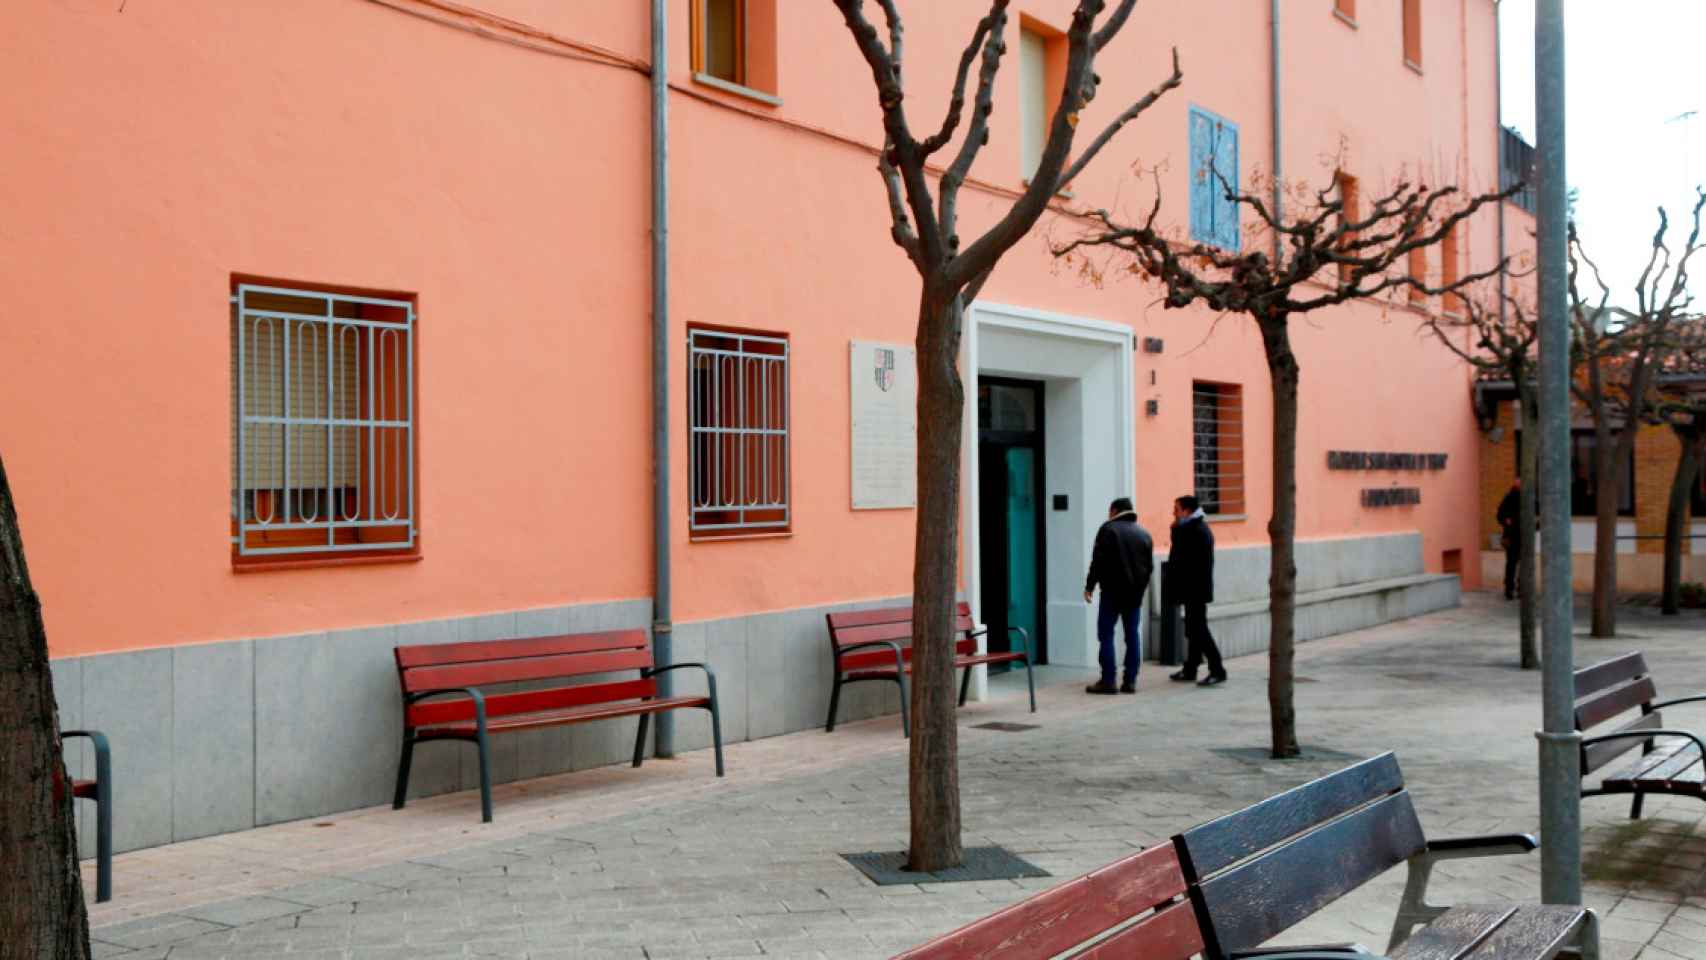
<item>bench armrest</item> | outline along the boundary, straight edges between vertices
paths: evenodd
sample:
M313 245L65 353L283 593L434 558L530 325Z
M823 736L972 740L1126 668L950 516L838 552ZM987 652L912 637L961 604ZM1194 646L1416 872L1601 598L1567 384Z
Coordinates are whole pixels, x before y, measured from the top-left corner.
M95 755L97 794L104 801L110 789L111 779L111 766L109 742L102 732L90 730L68 730L60 732L61 741L71 738L86 738L91 740Z
M1008 626L1008 632L1011 633L1017 632L1026 654L1026 662L1028 666L1035 659L1032 650L1028 634L1022 627L1016 626Z
M705 673L707 685L707 694L713 705L717 702L716 681L714 673L709 666L701 662L681 662L660 667L644 668L641 672L642 679L648 679L675 670L683 668L696 668L701 670Z
M1689 696L1653 703L1647 706L1644 712L1651 712L1672 706L1696 702L1706 702L1706 694L1697 694Z
M1540 845L1533 836L1526 834L1509 834L1505 835L1489 835L1431 840L1427 841L1426 854L1436 859L1453 859L1500 855L1525 854L1534 850Z
M475 708L477 730L483 738L486 725L485 697L476 687L458 687L427 690L404 695L404 707L432 697L454 694L463 694L472 700ZM407 729L407 712L405 708L405 726Z

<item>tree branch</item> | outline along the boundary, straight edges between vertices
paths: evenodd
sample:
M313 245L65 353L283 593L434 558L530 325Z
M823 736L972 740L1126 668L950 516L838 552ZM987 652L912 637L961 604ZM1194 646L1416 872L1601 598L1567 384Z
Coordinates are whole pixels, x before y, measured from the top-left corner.
M1165 93L1180 86L1182 81L1182 75L1177 47L1172 50L1173 71L1169 77L1113 120L1060 177L1061 188L1068 187L1088 164L1125 125L1149 108Z
M981 19L971 41L962 53L956 73L956 77L948 111L940 130L922 143L921 148L923 155L928 156L938 151L950 141L961 120L965 99L965 91L971 65L982 47L992 27L992 18L988 16Z

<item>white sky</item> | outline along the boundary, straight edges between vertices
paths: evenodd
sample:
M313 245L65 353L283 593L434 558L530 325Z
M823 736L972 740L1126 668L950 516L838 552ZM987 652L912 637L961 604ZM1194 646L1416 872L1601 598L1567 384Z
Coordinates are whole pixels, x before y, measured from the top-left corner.
M1586 250L1603 268L1616 301L1626 301L1647 258L1660 204L1670 213L1673 252L1684 242L1693 185L1706 181L1706 61L1701 44L1706 38L1706 0L1565 0L1567 180L1579 193L1575 217ZM1534 0L1501 0L1503 122L1534 143ZM1695 309L1706 307L1706 254L1705 250L1693 260ZM1674 120L1692 110L1696 115Z

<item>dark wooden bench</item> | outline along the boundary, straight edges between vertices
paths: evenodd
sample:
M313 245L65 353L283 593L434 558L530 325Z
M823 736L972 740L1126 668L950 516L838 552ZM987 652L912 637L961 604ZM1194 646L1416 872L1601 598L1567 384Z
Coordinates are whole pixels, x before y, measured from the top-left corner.
M1537 846L1532 837L1521 834L1427 841L1394 756L1387 753L1180 833L1173 841L1204 936L1204 955L1211 960L1254 956L1260 945L1397 864L1409 862L1409 875L1386 951L1395 960L1473 957L1539 960L1571 946L1589 960L1598 954L1597 922L1592 912L1577 906L1490 904L1446 908L1426 904L1426 887L1433 864L1438 860L1529 852Z
M1575 671L1575 729L1582 733L1580 765L1583 782L1582 796L1632 794L1630 819L1639 819L1646 794L1670 794L1706 799L1706 770L1703 766L1706 744L1699 735L1665 726L1660 709L1687 703L1706 701L1706 693L1658 702L1655 682L1641 652L1634 652ZM1635 760L1603 776L1600 786L1589 790L1585 781L1594 773L1639 748Z
M847 684L872 680L892 681L899 685L903 736L910 736L907 682L911 670L912 610L911 606L825 614L833 660L833 686L825 732L834 731L842 686ZM1019 637L1022 651L977 653L977 638L987 633L973 622L967 602L960 602L955 611L955 668L963 670L959 698L961 707L966 702L972 666L1006 663L1024 663L1029 690L1031 713L1036 709L1029 634L1018 626L1008 628Z
M628 716L640 717L632 763L641 766L650 715L670 710L696 707L710 711L717 777L724 776L724 766L715 677L704 663L683 663L654 668L648 638L643 631L622 631L526 639L397 646L395 653L404 705L404 733L394 800L396 810L404 806L414 745L425 740L467 740L477 744L483 821L493 821L487 736L501 733ZM708 695L658 698L658 674L689 667L705 671ZM542 688L484 692L481 687L589 677L638 670L638 677L613 681L605 678Z
M62 748L64 740L75 738L88 738L92 743L95 755L95 779L72 779L71 784L72 797L94 801L96 805L97 892L96 902L105 902L111 900L112 836L112 781L109 743L103 733L96 731L70 730L61 732ZM56 800L62 797L63 783L56 768L54 778Z

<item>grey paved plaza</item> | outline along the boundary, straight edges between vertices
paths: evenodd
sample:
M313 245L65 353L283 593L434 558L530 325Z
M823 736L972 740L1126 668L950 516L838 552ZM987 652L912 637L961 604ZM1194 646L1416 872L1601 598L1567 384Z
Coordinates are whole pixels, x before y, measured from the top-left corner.
M884 957L1202 821L1378 752L1396 750L1430 836L1537 830L1536 751L1541 678L1515 668L1515 607L1474 594L1461 609L1307 644L1298 657L1300 734L1311 756L1286 763L1266 759L1265 656L1229 661L1230 683L1207 690L1167 683L1164 671L1147 665L1136 697L1086 697L1078 674L1053 671L1035 716L1025 712L1021 688L998 682L994 701L961 712L961 772L967 845L1001 844L1054 875L1042 880L876 887L840 858L840 854L905 846L905 753L895 717L733 746L728 779L714 782L703 755L520 783L497 791L497 823L481 827L473 793L434 798L403 811L373 810L120 856L117 901L94 912L98 958L509 957L521 958ZM1644 820L1630 822L1623 798L1583 801L1589 904L1601 912L1607 960L1706 956L1706 803L1650 799ZM1706 690L1706 618L1625 608L1619 640L1577 642L1578 665L1635 649L1645 650L1668 696ZM1383 949L1403 881L1400 868L1328 908L1281 939L1298 943L1352 940ZM1444 863L1432 889L1435 902L1539 897L1539 855ZM1677 708L1668 725L1706 730L1706 706ZM975 727L996 720L1036 723L1036 729L1008 733Z

